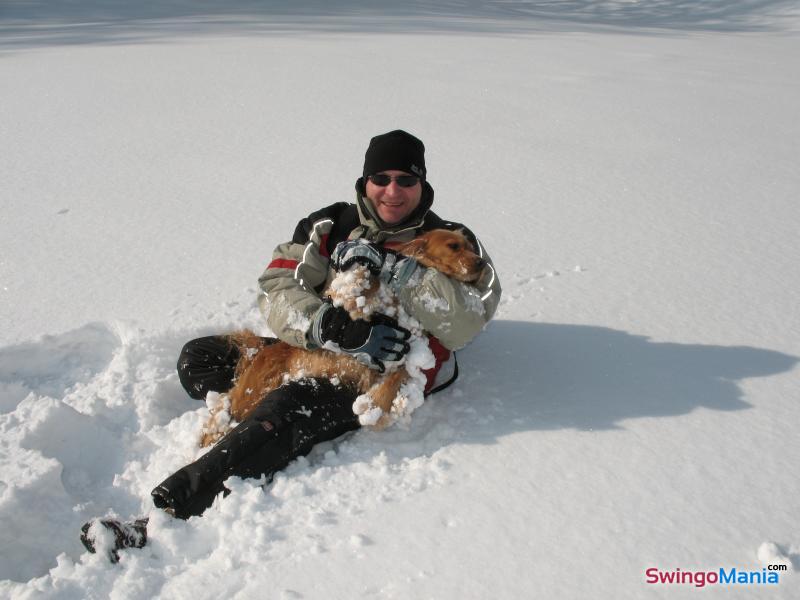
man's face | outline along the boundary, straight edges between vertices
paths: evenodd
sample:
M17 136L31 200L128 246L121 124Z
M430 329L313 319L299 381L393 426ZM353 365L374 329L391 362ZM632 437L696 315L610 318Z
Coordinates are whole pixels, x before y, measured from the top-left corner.
M421 201L422 185L419 180L413 187L400 187L394 179L387 186L379 186L375 184L368 178L366 182L366 196L371 202L377 214L386 224L393 225L399 223L411 214L417 207ZM392 176L405 175L410 175L404 171L394 170L381 171L381 173Z

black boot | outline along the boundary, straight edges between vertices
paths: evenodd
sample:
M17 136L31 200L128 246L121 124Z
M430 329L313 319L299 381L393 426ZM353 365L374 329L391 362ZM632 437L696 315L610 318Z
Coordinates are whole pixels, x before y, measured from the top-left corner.
M90 553L96 553L95 545L97 540L90 534L90 529L95 522L113 534L115 538L113 548L109 549L109 560L113 563L117 563L120 559L118 551L127 548L142 548L147 542L147 517L130 522L123 522L113 519L96 519L86 523L82 526L80 540Z

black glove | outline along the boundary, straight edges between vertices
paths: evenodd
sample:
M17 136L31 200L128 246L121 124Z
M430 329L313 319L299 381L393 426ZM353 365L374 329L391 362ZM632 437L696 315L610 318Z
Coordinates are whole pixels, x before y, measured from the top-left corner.
M326 303L316 314L310 333L312 341L321 347L328 341L336 343L343 352L353 355L358 361L382 372L385 370L384 361L398 362L409 352L410 347L407 341L410 337L410 332L399 325L395 319L379 314L374 316L370 322L360 319L352 320L345 309Z

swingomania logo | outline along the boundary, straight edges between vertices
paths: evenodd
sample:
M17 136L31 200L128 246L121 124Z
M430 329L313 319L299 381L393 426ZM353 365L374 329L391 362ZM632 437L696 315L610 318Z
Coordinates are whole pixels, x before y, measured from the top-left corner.
M759 570L743 570L733 567L729 568L721 567L715 570L688 570L677 568L670 570L663 570L656 567L650 567L645 570L645 579L647 584L662 585L689 585L700 588L710 585L748 586L755 585L776 585L780 583L781 572L789 571L787 565L781 564L773 564Z

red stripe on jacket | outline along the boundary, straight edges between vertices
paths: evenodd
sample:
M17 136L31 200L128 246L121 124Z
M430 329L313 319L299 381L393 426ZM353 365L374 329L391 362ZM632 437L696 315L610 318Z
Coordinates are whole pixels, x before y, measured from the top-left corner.
M327 248L328 238L329 240L329 234L322 234L319 246L319 251L320 255L328 259L330 255Z
M286 268L295 269L300 262L296 260L279 258L280 259L275 259L268 264L267 268ZM327 245L329 234L322 235L320 244L318 248L319 252L322 257L329 258L329 253L327 247Z
M444 347L438 339L433 336L429 336L428 341L429 347L433 354L435 359L435 363L434 367L422 371L427 380L424 392L427 394L433 389L436 377L443 364L450 358L451 351Z
M275 259L270 262L267 268L280 268L295 269L299 263L297 260L285 259Z

